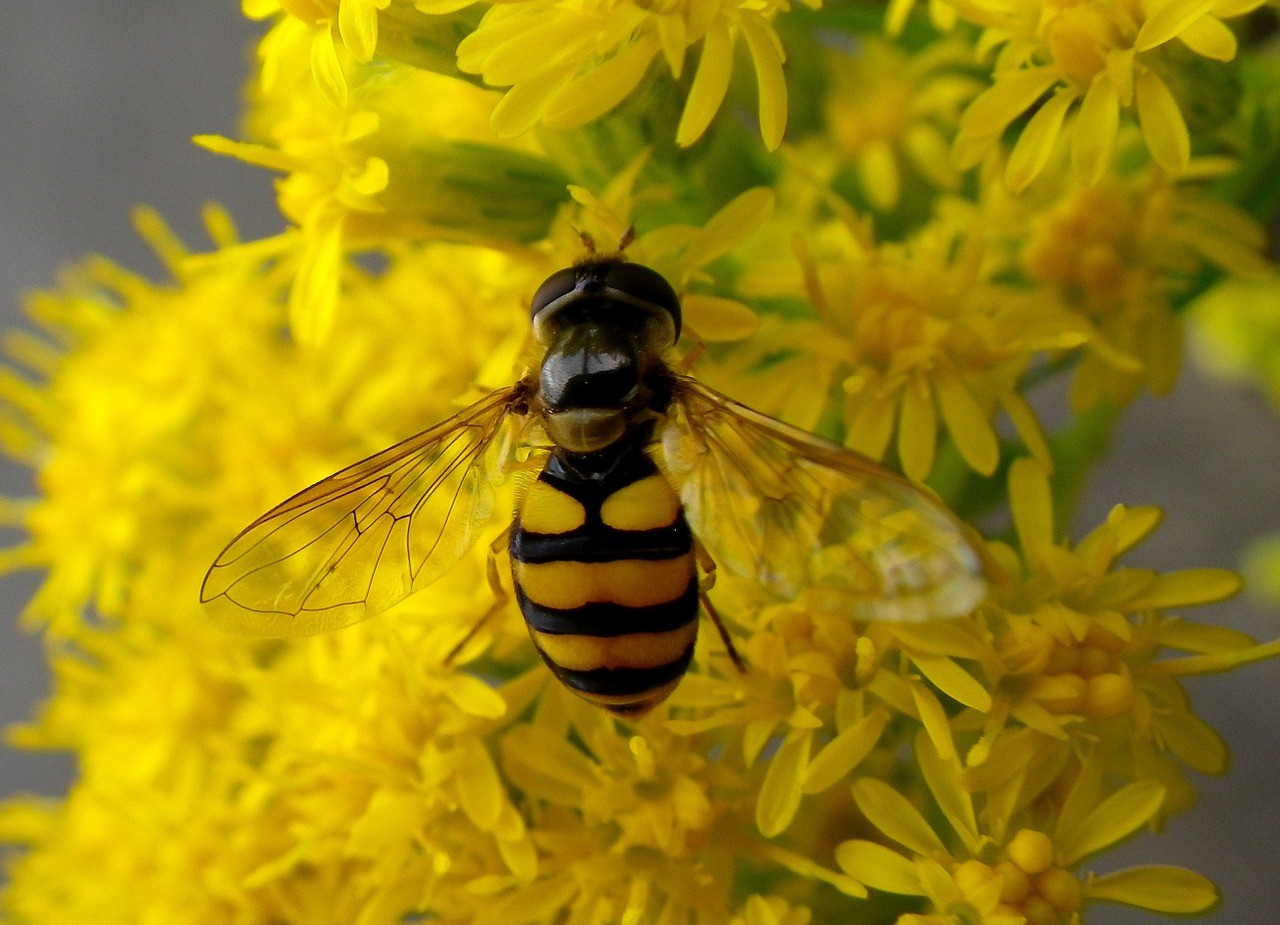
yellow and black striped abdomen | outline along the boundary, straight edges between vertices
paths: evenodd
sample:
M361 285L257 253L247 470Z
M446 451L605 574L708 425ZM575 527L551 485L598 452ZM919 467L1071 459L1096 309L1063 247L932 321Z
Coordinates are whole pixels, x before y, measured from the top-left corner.
M510 548L516 594L536 647L555 675L574 692L616 714L631 717L642 715L669 695L689 667L696 635L699 595L691 535L676 494L646 454L637 447L600 477L587 477L568 467L554 454L526 495L512 531Z

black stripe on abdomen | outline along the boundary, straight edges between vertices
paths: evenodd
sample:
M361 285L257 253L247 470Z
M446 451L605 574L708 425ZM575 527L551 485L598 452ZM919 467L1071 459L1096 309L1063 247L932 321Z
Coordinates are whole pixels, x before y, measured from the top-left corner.
M612 698L639 697L678 679L686 673L692 657L694 647L691 643L682 655L674 661L658 666L638 668L602 668L586 670L568 669L554 663L543 654L544 661L564 684L579 693L590 695L600 695Z
M533 533L517 527L510 540L510 553L516 561L534 564L559 561L573 561L594 563L633 559L653 561L674 558L690 551L692 544L691 532L684 518L669 526L650 530L623 531L592 524L568 533L556 534Z
M610 602L595 602L566 610L544 607L527 596L520 585L516 585L517 601L529 626L539 632L557 635L583 635L597 637L613 637L639 633L658 633L682 628L697 619L699 608L699 587L695 577L681 595L664 603L642 607L629 607Z

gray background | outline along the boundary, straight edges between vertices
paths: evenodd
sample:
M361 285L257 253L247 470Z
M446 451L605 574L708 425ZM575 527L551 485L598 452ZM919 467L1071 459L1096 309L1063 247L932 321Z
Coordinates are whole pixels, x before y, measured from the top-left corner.
M4 328L17 323L20 293L54 283L59 266L93 250L155 277L161 269L130 228L127 211L138 201L156 205L188 241L199 241L199 208L212 198L229 206L248 238L274 232L279 226L266 173L196 150L187 139L197 132L233 133L239 83L256 26L240 19L237 2L187 3L164 0L0 0L0 308ZM1276 416L1257 398L1190 373L1172 400L1144 400L1129 414L1112 457L1090 486L1081 525L1093 525L1117 502L1158 504L1168 511L1163 528L1129 561L1164 569L1204 565L1232 566L1248 539L1280 525L1275 486L1280 434ZM1270 925L1280 918L1280 802L1277 798L1280 738L1274 718L1277 665L1267 664L1190 683L1199 714L1224 733L1234 752L1234 772L1226 779L1202 780L1202 804L1172 825L1167 837L1141 839L1103 861L1104 870L1137 863L1180 863L1208 875L1223 887L1228 901L1207 922ZM36 579L24 575L0 583L0 723L9 724L29 716L48 685L39 643L12 626ZM74 770L67 756L26 754L0 747L0 795L22 790L54 795L64 790ZM1191 615L1237 627L1261 638L1280 636L1280 615L1245 598ZM1103 905L1088 916L1091 922L1137 922L1158 920ZM0 491L23 492L31 482L25 470L0 466Z

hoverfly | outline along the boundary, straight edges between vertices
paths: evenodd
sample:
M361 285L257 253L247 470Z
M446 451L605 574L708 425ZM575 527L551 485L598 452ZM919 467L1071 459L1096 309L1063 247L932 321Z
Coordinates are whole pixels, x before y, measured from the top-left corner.
M352 624L390 607L443 575L499 517L512 517L495 502L495 486L515 468L541 469L524 489L506 537L515 592L535 646L553 674L572 691L620 717L642 716L672 693L691 661L700 610L708 612L737 667L742 663L706 594L716 567L753 579L784 599L800 595L855 618L911 621L967 614L986 594L983 562L965 527L927 490L865 457L749 409L680 372L665 360L680 335L682 316L678 294L656 270L624 260L620 253L589 257L548 277L532 299L532 334L543 353L540 363L512 386L491 393L453 417L304 489L252 523L222 551L204 579L200 597L222 629L254 635L301 636ZM492 554L489 581L502 594Z

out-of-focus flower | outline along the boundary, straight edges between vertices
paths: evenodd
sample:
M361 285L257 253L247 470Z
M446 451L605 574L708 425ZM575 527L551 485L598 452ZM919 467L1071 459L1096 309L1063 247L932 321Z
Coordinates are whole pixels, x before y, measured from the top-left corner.
M838 157L851 164L861 193L872 207L887 212L899 206L903 186L918 183L921 178L940 190L956 190L961 177L951 161L949 150L960 114L982 86L971 70L971 48L960 41L943 41L911 55L881 39L869 37L848 49L832 49L824 60L830 71L828 94L823 103L827 129Z
M493 116L495 130L504 137L520 134L539 123L562 130L597 120L634 93L659 57L676 80L683 75L690 48L702 46L675 133L677 143L690 146L704 134L724 102L733 75L735 52L744 44L756 75L760 133L771 151L780 144L787 120L787 92L783 76L784 48L772 24L775 17L789 9L790 0L766 0L762 3L725 0L695 3L569 2L562 0L525 0L492 5L479 26L458 46L458 64L463 72L480 74L489 85L510 87Z

